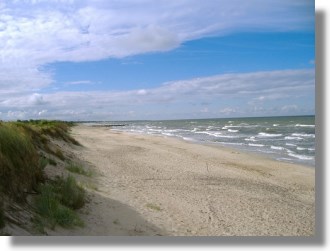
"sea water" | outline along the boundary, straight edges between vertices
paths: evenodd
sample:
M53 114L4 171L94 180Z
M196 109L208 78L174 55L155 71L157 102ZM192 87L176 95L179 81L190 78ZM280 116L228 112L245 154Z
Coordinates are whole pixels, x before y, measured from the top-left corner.
M227 146L243 150L265 154L277 160L302 164L310 166L315 166L315 116L291 116L289 117L275 117L216 119L200 119L178 120L144 121L130 121L102 122L102 124L124 124L124 126L114 127L114 130L145 134L157 135L161 135L165 137L176 137L188 141L199 143L213 144Z

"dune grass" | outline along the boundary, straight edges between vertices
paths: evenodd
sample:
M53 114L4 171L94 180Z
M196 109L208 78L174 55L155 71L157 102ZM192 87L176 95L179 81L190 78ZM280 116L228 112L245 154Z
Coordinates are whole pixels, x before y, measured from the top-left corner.
M42 218L38 218L36 222L40 223L39 224L39 228L42 226L53 228L57 225L64 227L83 226L83 222L73 210L81 208L85 202L85 191L78 185L73 177L71 176L64 178L60 178L50 183L42 184L40 187L40 194L36 200L36 207L37 211Z
M44 169L48 164L57 165L53 158L45 157L44 152L65 162L65 157L62 151L51 142L51 138L65 141L76 145L80 144L69 135L69 130L73 123L57 121L35 120L29 121L5 122L0 122L0 199L3 195L18 202L25 202L27 194L38 192L40 193L36 202L38 212L40 216L50 219L51 224L58 224L62 226L82 225L82 222L73 210L77 209L83 206L85 202L85 192L76 182L72 176L65 179L58 179L54 181L45 180ZM5 224L3 201L0 201L0 227Z
M37 212L46 220L45 225L53 228L57 224L63 227L83 226L83 222L79 218L73 210L81 208L85 202L85 191L77 184L75 180L71 175L66 178L59 178L52 182L44 184L40 186L40 194L36 200Z
M70 127L74 125L72 122L55 121L43 120L31 120L27 121L18 121L17 123L21 125L27 125L34 128L34 129L38 131L43 135L47 135L53 138L60 139L73 144L76 145L81 145L74 138L70 136L68 132L69 132Z
M23 191L28 191L35 188L37 183L43 180L43 168L47 165L47 161L40 156L38 152L42 151L46 152L64 161L65 157L62 151L58 147L50 146L50 138L60 139L73 144L78 145L79 143L69 135L69 129L72 124L73 123L57 121L37 120L32 120L28 121L6 122L0 122L0 186L3 192L17 198L21 198L24 197Z
M61 203L62 203L66 206L72 209L78 209L82 207L84 205L85 201L85 190L79 185L77 183L73 176L69 176L65 179L61 178L55 180L54 185L55 185L57 194L59 194Z
M39 162L39 156L37 150L30 139L21 128L13 124L1 123L0 126L0 190L16 199L24 199L24 191L28 191L35 188L38 182L43 181L43 174Z
M93 175L92 171L88 170L85 169L82 165L75 163L70 162L66 167L67 170L73 173L76 173L80 175L91 177Z

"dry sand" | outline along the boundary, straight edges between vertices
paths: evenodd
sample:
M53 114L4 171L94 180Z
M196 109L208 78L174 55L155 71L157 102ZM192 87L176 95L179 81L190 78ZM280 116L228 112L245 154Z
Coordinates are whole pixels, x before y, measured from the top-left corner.
M176 139L116 132L109 128L80 126L73 127L72 134L83 146L75 148L71 153L82 160L98 174L92 178L97 191L91 190L90 201L82 211L81 215L87 225L83 228L68 230L61 229L52 234L72 235L161 235L180 236L184 235L203 236L239 236L282 235L287 236L314 235L315 225L315 174L313 168L284 163L226 148L187 143Z

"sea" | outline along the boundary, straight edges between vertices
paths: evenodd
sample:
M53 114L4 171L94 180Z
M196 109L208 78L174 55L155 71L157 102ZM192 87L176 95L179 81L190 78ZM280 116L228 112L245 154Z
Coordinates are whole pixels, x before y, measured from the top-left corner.
M96 124L113 125L113 130L123 131L140 134L157 135L165 137L172 137L195 143L227 146L240 150L262 154L270 157L279 161L302 164L315 168L315 116L288 116L284 117L269 117L247 118L226 118L204 119L170 120L148 121L122 121L100 122Z

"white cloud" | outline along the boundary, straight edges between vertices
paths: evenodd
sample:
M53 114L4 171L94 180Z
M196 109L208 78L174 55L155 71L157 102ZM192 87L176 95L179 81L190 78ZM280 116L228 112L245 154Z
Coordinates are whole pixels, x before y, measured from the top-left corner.
M312 1L260 0L204 0L160 1L148 0L137 1L133 0L19 0L12 1L6 0L0 2L0 115L6 119L25 118L36 116L46 116L50 118L75 119L92 119L119 118L130 115L142 117L146 114L153 114L146 111L161 106L169 113L178 112L174 105L194 101L201 104L206 100L218 105L217 111L231 112L218 100L238 100L243 99L244 105L256 105L278 99L302 98L314 91L314 72L308 70L261 72L242 74L229 74L165 83L157 88L114 92L107 91L81 92L61 92L45 93L50 89L57 90L53 78L53 73L45 68L48 64L56 62L73 62L92 61L110 58L120 58L143 53L167 51L177 47L187 41L213 35L221 36L238 31L286 31L313 30L314 7ZM89 80L66 82L67 85L92 84ZM199 106L196 111L203 110ZM189 106L186 112L190 113ZM135 106L140 106L140 111Z
M57 92L50 94L26 94L11 98L0 94L0 112L5 113L12 111L2 119L8 119L27 117L37 117L41 115L47 118L72 120L83 119L91 120L120 119L127 119L133 115L137 118L143 119L154 118L146 114L158 114L158 118L171 118L180 112L180 116L191 117L195 111L222 116L239 115L243 116L260 115L268 115L272 112L275 116L292 112L313 113L311 96L315 91L314 70L284 70L282 71L275 71L220 75L165 83L157 88L122 91L64 92ZM281 101L273 104L274 99ZM210 104L206 108L205 101ZM296 105L291 105L294 100ZM189 105L193 102L195 106ZM256 103L256 100L263 103ZM276 107L281 104L281 108Z
M219 113L222 114L227 115L231 115L235 113L236 113L236 108L229 107L225 107L225 108L219 110Z
M47 114L47 110L42 110L38 112L38 115L41 116L45 114L46 112Z
M240 30L279 31L313 29L313 23L314 11L312 2L302 1L226 0L209 1L191 0L174 1L162 0L158 1L148 0L139 1L131 0L120 1L116 0L82 0L33 0L11 1L0 1L0 90L23 92L32 89L38 90L52 83L52 74L41 67L47 64L62 61L78 62L105 59L111 57L119 58L142 53L165 51L171 50L186 41L212 35L223 35Z
M284 112L289 112L296 111L300 108L296 105L286 105L282 107L281 106L281 110Z
M28 103L34 106L45 105L47 103L44 99L43 96L37 93L35 93L31 95L28 99Z

